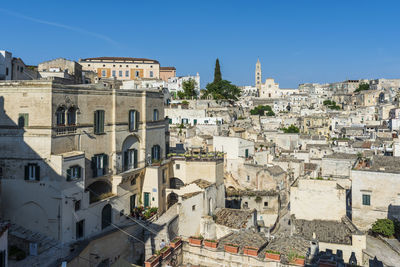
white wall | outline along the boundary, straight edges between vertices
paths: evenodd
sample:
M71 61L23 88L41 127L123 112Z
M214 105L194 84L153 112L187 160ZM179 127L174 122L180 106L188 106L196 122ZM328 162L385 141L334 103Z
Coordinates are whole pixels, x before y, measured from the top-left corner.
M337 189L337 181L302 179L298 179L298 186L292 186L291 189L290 199L291 205L291 214L295 215L296 219L313 220L328 220L341 221L341 218L346 215L346 191L343 189Z

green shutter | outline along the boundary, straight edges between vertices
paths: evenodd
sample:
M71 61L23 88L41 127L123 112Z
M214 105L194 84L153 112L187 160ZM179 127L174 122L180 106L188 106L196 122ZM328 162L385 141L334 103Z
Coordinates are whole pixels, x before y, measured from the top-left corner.
M128 151L124 151L123 160L124 171L126 171L128 168L128 159L129 159L128 155Z
M103 166L104 174L107 174L108 170L108 155L104 154L103 157Z
M71 179L71 168L69 168L70 169L67 169L66 173L67 175L66 174L67 181L70 181Z
M135 130L138 130L139 126L140 119L140 115L139 111L135 111L135 117L136 121L135 126Z
M132 126L133 126L131 122L132 122L133 110L130 110L128 113L128 125L129 131L132 131L133 130Z
M29 114L23 114L24 116L24 127L28 127L29 125Z
M93 177L97 177L97 168L96 163L97 165L96 158L97 157L92 157L91 159L91 163L92 173Z
M137 168L138 166L138 152L135 148L133 151L134 151L134 168Z
M105 116L105 113L102 109L100 112L100 120L99 122L100 126L99 131L100 133L104 133Z
M96 110L94 113L94 133L97 134L98 132L98 127L97 129L98 123L97 124L98 119L98 113Z
M77 168L78 179L79 178L81 178L81 175L82 169L79 165Z
M38 166L35 166L36 171L35 175L36 174L35 180L36 179L38 181L40 181L40 166L36 165Z
M29 178L29 165L25 166L25 180L28 180Z

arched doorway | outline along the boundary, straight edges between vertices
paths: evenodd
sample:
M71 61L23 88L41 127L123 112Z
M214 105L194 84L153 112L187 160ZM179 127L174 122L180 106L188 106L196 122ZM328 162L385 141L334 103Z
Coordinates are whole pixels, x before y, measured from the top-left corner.
M168 195L167 200L167 207L169 208L173 205L178 202L178 195L176 193L172 192Z
M88 186L87 190L89 191L89 202L92 203L99 201L107 197L110 197L112 192L112 188L110 184L104 181L96 181Z
M102 217L101 229L103 229L111 225L111 221L112 219L111 217L112 213L112 209L110 204L108 204L103 207L102 212L101 219Z

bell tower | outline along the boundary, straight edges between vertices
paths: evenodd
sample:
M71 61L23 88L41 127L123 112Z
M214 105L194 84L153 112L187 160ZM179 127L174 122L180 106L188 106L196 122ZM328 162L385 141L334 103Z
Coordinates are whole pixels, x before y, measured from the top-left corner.
M261 89L262 77L261 64L258 58L257 60L255 72L255 85L258 90L260 90Z

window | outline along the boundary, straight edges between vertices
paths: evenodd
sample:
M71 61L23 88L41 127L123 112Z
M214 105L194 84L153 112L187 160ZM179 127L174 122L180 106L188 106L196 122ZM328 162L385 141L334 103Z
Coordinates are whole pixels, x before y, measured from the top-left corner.
M153 112L153 121L155 121L159 120L159 113L157 109L154 109Z
M94 133L97 134L103 134L104 132L104 123L105 111L103 110L96 110L94 114Z
M195 211L196 209L196 205L193 205L192 207L192 211Z
M137 68L140 66L136 65L136 69Z
M123 75L123 73L121 69L119 72L119 77L122 77Z
M159 145L156 145L152 147L151 156L152 156L152 160L157 160L157 161L161 159L161 149Z
M6 254L6 250L2 250L1 252L0 250L0 267L5 267L6 265L6 256L9 256L7 255Z
M107 75L107 74L106 70L102 70L102 77L106 77ZM103 64L103 66L104 66L104 65Z
M21 65L20 70L21 74L23 71L23 67Z
M59 126L65 126L65 109L63 107L59 107L56 112L56 125Z
M0 167L0 179L4 178L3 177L3 167Z
M93 177L97 177L105 175L107 173L108 161L108 155L104 154L97 154L92 157L92 165Z
M67 121L68 125L75 125L76 123L76 108L72 107L68 109L67 116Z
M20 115L19 113L18 122L18 127L22 128L24 127L28 127L29 123L29 114L25 113L21 113Z
M138 130L139 116L138 111L134 110L130 110L129 113L129 131L134 131Z
M112 70L112 76L115 77L116 77L116 71L114 70Z
M180 168L180 164L176 164L175 166L178 171Z
M153 68L153 65L150 65L150 68Z
M137 79L140 75L140 72L139 71L135 71L135 76Z
M268 202L264 202L264 207L268 207Z
M243 208L247 209L248 207L248 202L244 202L243 207Z
M250 176L248 175L247 175L247 182L251 181L250 180Z
M363 194L362 197L362 204L368 206L370 206L370 195L366 194Z
M39 181L40 179L40 167L37 165L39 164L29 164L25 166L25 180L36 181L34 180Z
M150 71L150 76L152 79L153 75L153 71Z
M9 74L9 70L10 69L6 68L6 76L10 75Z
M107 65L103 64L103 68L104 67Z
M81 200L76 200L74 206L75 211L77 211L81 209Z
M166 182L167 171L168 170L164 169L162 171L162 183L165 184Z
M90 67L90 64L86 65L89 67Z
M129 71L127 69L125 72L125 77L129 77Z
M130 149L124 152L124 171L132 169L137 168L138 164L138 153L137 149Z
M77 166L72 166L66 171L67 175L67 181L71 181L74 180L79 179L81 178L82 168L80 166L76 165Z
M85 220L82 220L76 223L76 239L78 239L83 238L84 234L84 224Z

